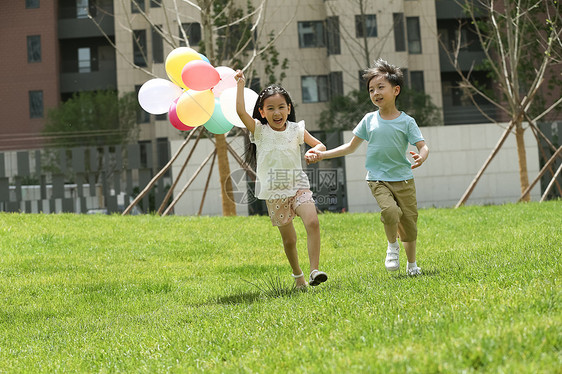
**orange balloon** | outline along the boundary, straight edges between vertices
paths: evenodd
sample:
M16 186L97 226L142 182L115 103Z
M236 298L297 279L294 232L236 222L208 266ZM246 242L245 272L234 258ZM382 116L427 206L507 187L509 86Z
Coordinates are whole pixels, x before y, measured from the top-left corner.
M176 112L179 119L182 123L188 126L195 127L205 124L211 117L214 111L215 103L214 95L211 90L201 91L187 90L180 96L176 105Z

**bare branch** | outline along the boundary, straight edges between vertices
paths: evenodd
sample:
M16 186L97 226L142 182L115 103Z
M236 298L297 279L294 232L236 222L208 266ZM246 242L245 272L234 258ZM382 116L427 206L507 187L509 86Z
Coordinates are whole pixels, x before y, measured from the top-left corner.
M538 121L559 105L562 104L562 97L561 97L548 108L543 112L539 115L532 120L534 121Z
M263 48L259 49L254 48L252 55L242 70L245 71L253 64L256 58L262 54L276 42L279 37L287 28L293 21L296 16L297 10L295 7L295 11L293 15L285 24L281 29ZM233 59L239 56L243 51L238 51L233 57Z

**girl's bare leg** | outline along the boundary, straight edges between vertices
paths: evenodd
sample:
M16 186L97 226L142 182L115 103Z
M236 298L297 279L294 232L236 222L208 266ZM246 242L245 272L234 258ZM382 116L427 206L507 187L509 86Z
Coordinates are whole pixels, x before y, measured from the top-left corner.
M284 250L291 267L294 275L298 275L302 273L302 270L299 265L297 247L296 249L297 240L297 236L292 222L291 222L283 226L278 226L283 242ZM304 285L306 282L305 277L295 278L296 285L299 286Z
M320 249L321 242L319 222L315 204L311 203L306 203L301 205L296 209L296 213L300 216L307 232L307 243L310 266L310 271L318 269L319 265Z

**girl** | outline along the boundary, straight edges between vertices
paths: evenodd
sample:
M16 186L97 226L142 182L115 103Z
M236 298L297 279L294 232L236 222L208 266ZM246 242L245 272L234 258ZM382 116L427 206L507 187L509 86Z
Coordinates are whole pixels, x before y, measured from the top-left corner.
M301 289L307 286L303 272L299 265L296 245L297 237L292 221L296 215L300 216L307 232L307 241L310 269L309 285L315 286L327 280L327 274L318 270L320 250L320 228L315 205L307 176L302 169L300 147L304 141L316 151L325 151L326 147L306 130L303 121L295 124L295 113L292 101L287 91L277 85L268 86L259 94L252 117L246 112L244 100L244 74L238 70L235 76L237 82L237 98L236 105L237 113L250 133L250 141L256 145L257 167L256 195L260 199L265 200L272 224L278 227L282 238L285 252L290 264L297 288ZM305 156L306 160L309 156L310 149Z

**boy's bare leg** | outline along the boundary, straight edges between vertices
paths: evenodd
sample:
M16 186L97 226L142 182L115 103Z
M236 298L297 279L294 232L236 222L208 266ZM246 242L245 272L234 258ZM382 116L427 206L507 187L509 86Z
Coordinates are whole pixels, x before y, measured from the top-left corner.
M416 240L409 242L403 242L404 247L407 257L409 263L413 263L416 262Z

